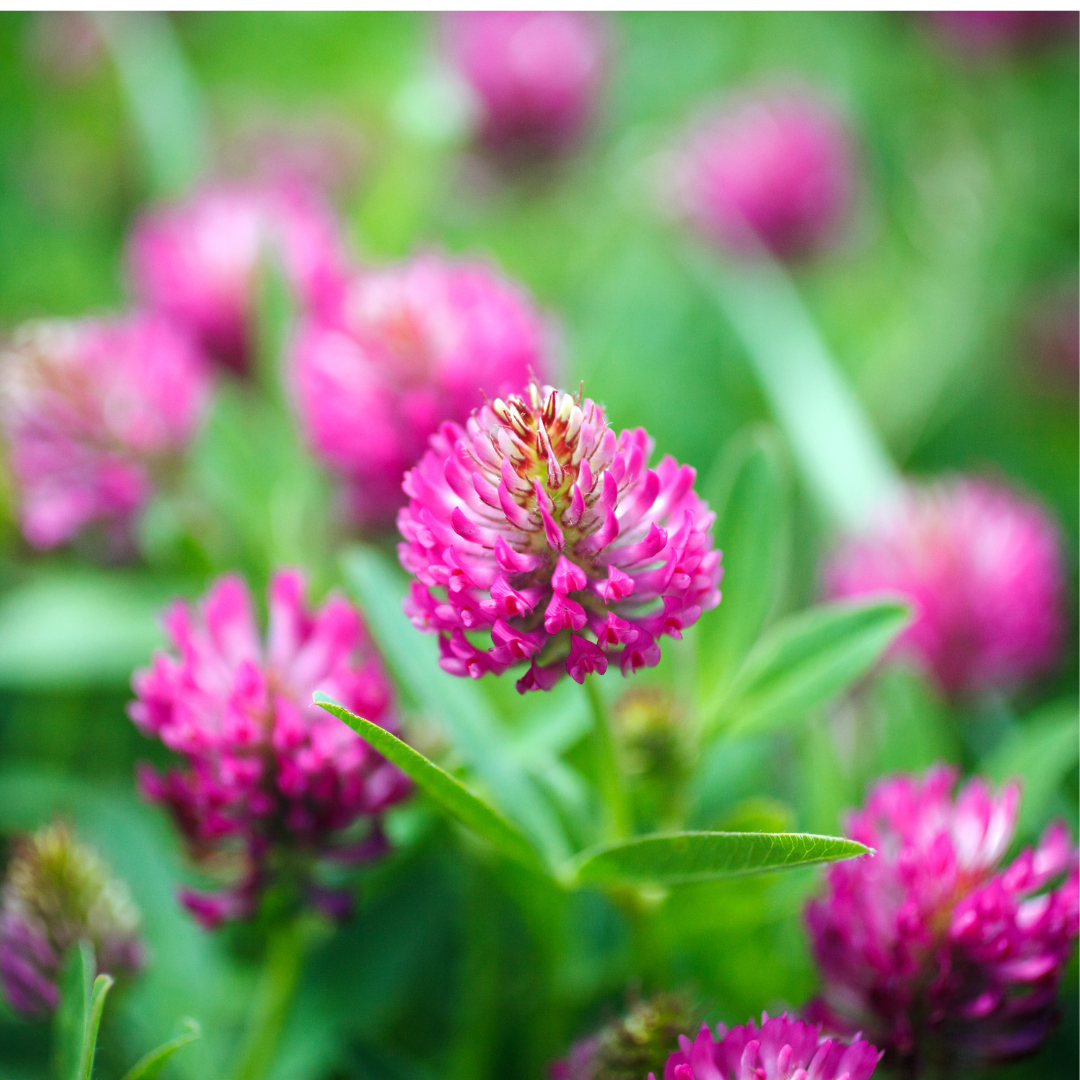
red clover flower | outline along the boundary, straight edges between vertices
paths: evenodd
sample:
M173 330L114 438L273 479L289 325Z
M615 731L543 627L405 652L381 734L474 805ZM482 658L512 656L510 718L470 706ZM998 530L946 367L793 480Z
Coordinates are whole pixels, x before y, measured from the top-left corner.
M1043 509L1000 484L960 477L922 486L910 485L901 500L888 508L867 534L846 538L825 568L825 591L831 598L846 599L885 593L899 594L913 604L917 616L895 647L921 661L950 696L976 695L991 690L1009 689L1051 669L1060 655L1065 630L1063 557L1058 531Z
M677 636L720 600L721 553L714 548L710 531L715 516L693 490L695 471L665 456L654 470L647 465L654 445L643 428L615 434L596 402L531 382L526 395L499 399L478 409L464 426L447 422L431 440L430 449L404 480L409 503L399 514L401 564L415 576L405 608L417 629L440 634L443 670L475 678L523 664L530 666L517 683L518 690L548 689L566 672L578 682L616 661L625 673L658 664L661 635Z
M264 645L260 638L248 590L237 577L219 578L196 611L178 602L166 616L166 629L176 654L162 652L132 680L137 698L128 708L135 725L187 759L187 767L160 774L146 766L139 777L145 796L168 807L196 854L239 852L244 870L235 886L214 896L186 891L182 900L205 925L250 916L263 889L297 866L310 899L334 914L347 906L349 894L313 885L318 862L357 863L385 850L379 815L409 792L408 779L353 732L312 703L312 692L320 690L361 716L395 730L390 684L358 611L342 598L333 596L314 614L305 607L303 578L298 571L280 571L272 580L268 594L269 626Z
M0 421L10 449L11 466L18 489L23 532L33 547L51 548L64 543L89 524L105 523L122 533L153 493L155 471L176 456L195 435L209 397L210 379L204 359L188 339L163 320L152 315L138 314L109 320L46 321L25 325L0 352Z
M315 452L346 480L351 515L368 526L390 525L403 501L402 475L420 459L430 437L446 419L463 423L485 395L520 391L533 373L543 376L547 369L544 325L524 290L480 261L452 260L428 254L388 268L361 271L351 279L334 310L313 314L300 329L293 351L293 378L302 423Z
M771 1018L763 1012L760 1029L751 1019L747 1024L727 1029L722 1024L717 1026L715 1038L704 1024L693 1042L686 1036L679 1036L680 1049L669 1057L664 1068L663 1080L869 1080L882 1056L877 1049L856 1035L850 1044L822 1036L820 1027L785 1015Z
M925 1065L947 1055L987 1062L1035 1050L1054 1026L1056 991L1077 935L1080 898L1077 855L1064 824L1050 824L1036 848L1023 850L1007 868L1001 865L1014 831L1020 795L1014 784L993 795L981 779L970 780L954 799L955 771L939 766L923 776L897 776L876 784L864 808L850 816L847 834L876 850L876 855L829 866L825 894L807 905L806 919L825 989L813 1009L838 1030L862 1030L901 1060Z

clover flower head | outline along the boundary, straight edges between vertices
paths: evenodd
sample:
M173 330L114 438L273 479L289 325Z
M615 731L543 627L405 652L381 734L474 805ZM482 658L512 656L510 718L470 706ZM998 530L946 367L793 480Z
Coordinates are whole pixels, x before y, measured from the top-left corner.
M0 897L0 987L13 1010L30 1018L53 1012L59 1004L58 982L67 952L82 940L94 947L98 971L120 976L136 972L144 964L144 949L140 934L140 915L123 882L113 877L95 851L77 841L65 825L53 823L17 844Z
M664 1067L663 1080L869 1080L882 1056L877 1049L857 1036L849 1043L822 1036L821 1027L786 1015L771 1018L764 1012L760 1028L751 1020L746 1024L727 1029L722 1024L717 1026L715 1037L705 1024L694 1040L680 1035L680 1049L669 1057Z
M302 423L314 451L346 482L351 515L369 527L390 524L404 500L401 485L404 472L419 460L431 435L446 421L464 422L485 396L522 390L532 373L547 373L544 324L524 290L482 262L425 254L395 266L359 272L351 279L333 313L313 314L300 329L293 350L293 379Z
M797 259L823 248L833 239L851 211L856 185L854 150L846 126L834 110L807 89L774 89L755 94L743 93L701 114L672 153L665 176L665 197L674 213L710 241L738 254L751 254L763 246L782 259Z
M661 635L677 636L719 601L720 557L709 532L715 516L693 490L695 471L665 456L654 469L647 464L654 445L643 428L615 434L596 402L531 382L526 393L484 404L463 426L447 423L431 440L429 450L404 480L409 502L399 515L401 565L415 576L405 608L417 629L440 634L443 670L476 678L527 663L518 690L549 689L565 672L580 683L589 672L604 673L612 660L626 673L659 663Z
M176 653L160 652L133 680L136 698L128 710L137 727L186 759L186 767L162 775L146 766L139 776L144 795L168 808L197 856L238 855L242 871L229 889L216 894L184 893L183 902L207 925L251 915L262 892L291 866L312 901L333 914L347 904L348 894L319 885L318 870L330 863L354 864L385 851L380 815L409 791L407 779L351 730L312 703L312 692L322 691L357 714L392 729L395 725L390 685L358 611L343 599L332 595L316 613L305 606L303 577L298 571L280 571L272 580L268 595L269 629L262 641L246 586L236 577L219 578L196 611L179 602L166 616L166 631Z
M450 13L443 22L449 60L474 91L480 111L480 139L491 149L513 156L533 156L563 151L578 139L594 113L604 74L607 45L605 29L597 15L583 12L534 11L472 11Z
M550 1080L637 1080L654 1070L662 1070L667 1058L677 1046L680 1033L693 1028L696 1024L695 1009L683 995L662 993L635 1002L626 1014L610 1022L598 1031L574 1044L565 1058L552 1064L549 1069Z
M132 288L139 302L185 326L217 361L239 371L247 369L259 270L266 259L276 259L303 309L330 303L337 296L344 265L343 246L335 219L319 197L297 183L271 185L220 184L203 188L185 201L152 209L137 221L127 243L127 261Z
M1063 824L1051 824L1035 849L1025 849L1009 866L1001 866L1015 829L1020 795L1016 784L993 793L980 778L969 781L954 799L955 771L939 766L921 777L904 775L883 780L872 790L864 808L849 817L847 834L876 850L876 855L829 867L824 895L808 903L806 919L825 989L812 1009L838 1030L863 1030L899 1060L929 1065L941 1059L956 1066L956 1058L983 1063L1036 1050L1055 1023L1055 994L1077 935L1080 900L1077 853Z
M929 670L946 693L953 696L976 695L991 690L1010 689L1052 668L1059 656L1065 630L1063 557L1057 529L1042 508L1000 484L969 478L954 478L923 486L910 485L902 497L887 508L868 532L843 540L824 568L825 591L831 598L846 599L886 593L899 594L913 604L916 619L895 644L895 651L913 656Z
M107 523L123 531L153 493L155 470L176 456L194 436L209 398L210 380L205 361L189 339L155 315L140 314L107 320L45 321L24 325L0 351L0 425L8 442L11 466L18 490L23 533L34 547L49 548L62 544L91 523Z

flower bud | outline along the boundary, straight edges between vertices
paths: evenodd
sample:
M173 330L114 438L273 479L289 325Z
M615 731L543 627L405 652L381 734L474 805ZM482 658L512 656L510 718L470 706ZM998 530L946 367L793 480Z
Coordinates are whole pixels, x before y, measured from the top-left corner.
M685 996L674 994L660 994L634 1003L626 1015L610 1023L591 1036L576 1043L565 1058L550 1067L551 1080L641 1080L649 1071L661 1072L668 1057L678 1049L680 1034L694 1029L697 1023L696 1011Z
M144 950L140 935L140 916L123 881L114 878L94 851L75 840L70 830L62 824L52 824L17 844L0 897L0 985L11 1008L30 1017L54 1011L60 1001L57 983L68 950L82 940L94 947L98 970L117 976L136 972L144 963Z

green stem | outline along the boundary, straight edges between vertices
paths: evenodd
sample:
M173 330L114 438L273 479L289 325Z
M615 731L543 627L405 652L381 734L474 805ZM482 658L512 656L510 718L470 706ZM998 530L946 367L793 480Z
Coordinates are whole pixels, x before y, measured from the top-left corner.
M615 742L610 715L595 678L587 677L584 683L594 721L593 736L601 798L605 813L605 830L609 839L616 840L628 837L631 833L631 817L624 780L617 760Z
M260 976L235 1067L232 1073L232 1080L262 1080L268 1073L297 988L304 954L304 937L299 920L294 919L278 928L271 937L264 966Z

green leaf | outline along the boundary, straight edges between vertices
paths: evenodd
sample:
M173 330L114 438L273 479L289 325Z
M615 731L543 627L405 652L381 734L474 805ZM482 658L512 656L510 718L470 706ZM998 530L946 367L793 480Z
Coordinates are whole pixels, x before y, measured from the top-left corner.
M701 620L701 664L706 687L711 690L732 678L761 632L778 599L787 560L789 495L781 442L771 426L758 423L727 443L702 490L718 518L713 532L724 556L723 599L720 606Z
M456 753L481 782L499 809L519 827L552 862L560 862L570 854L567 838L549 802L544 798L518 755L513 741L487 699L471 681L451 676L440 670L437 638L417 632L402 612L403 584L384 558L371 549L353 548L343 557L343 571L350 588L360 604L371 631L400 685L437 720Z
M386 730L354 714L320 693L316 693L313 698L320 706L339 718L359 734L380 753L400 768L449 813L509 857L530 868L547 872L542 859L528 839L512 824L455 778Z
M54 1045L57 1075L63 1080L71 1080L78 1075L82 1054L93 989L96 962L93 947L87 942L83 941L76 944L67 954L60 980L61 1000L54 1021L55 1034Z
M740 338L770 406L787 436L799 466L827 509L842 523L857 526L864 523L876 507L899 487L901 478L861 404L823 340L785 269L763 251L755 258L730 266L703 248L686 245L686 264Z
M91 1080L98 1036L105 1000L109 991L115 983L109 974L100 974L94 981L89 1001L76 1080Z
M1022 784L1022 798L1017 827L1017 838L1028 839L1044 825L1055 792L1063 780L1076 765L1080 754L1080 714L1075 700L1052 704L1038 711L1034 717L1013 727L983 765L982 771L997 782L1018 778Z
M128 13L98 14L95 20L113 58L133 124L142 143L153 185L158 194L180 195L193 185L207 164L209 156L208 118L201 94L167 16L159 13Z
M125 684L136 667L146 663L162 639L159 624L162 609L172 593L159 581L122 573L49 570L8 591L0 601L0 688L39 688L108 686Z
M839 860L867 854L871 850L855 841L843 838L795 833L682 832L643 836L590 849L573 861L568 869L568 881L573 884L630 885L669 885Z
M897 601L879 601L867 604L833 604L820 606L778 622L755 645L726 695L706 708L705 722L708 727L720 722L728 734L768 731L803 717L855 682L871 668L909 620L909 610Z
M188 1030L148 1052L125 1073L122 1080L155 1080L168 1062L176 1052L201 1037L201 1027L193 1018L185 1018L182 1022Z

